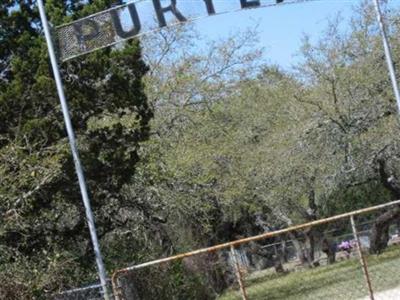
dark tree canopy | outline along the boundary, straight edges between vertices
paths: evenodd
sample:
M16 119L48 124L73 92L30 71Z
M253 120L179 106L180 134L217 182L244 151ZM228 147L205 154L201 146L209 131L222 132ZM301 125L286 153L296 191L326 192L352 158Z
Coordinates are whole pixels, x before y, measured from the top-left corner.
M0 4L0 161L0 246L0 279L9 271L11 278L0 284L0 290L9 298L29 298L33 295L23 294L13 295L11 282L24 282L33 289L43 290L42 281L47 283L46 289L51 290L74 281L74 276L84 280L93 269L93 259L84 216L84 212L57 94L35 1L28 0L4 1ZM96 220L101 238L123 225L117 210L123 206L122 187L129 182L134 174L135 165L139 160L139 143L147 139L149 134L149 122L153 114L143 90L142 78L147 71L147 67L141 58L141 50L138 41L132 41L117 49L107 49L61 65L72 119L88 182ZM46 7L49 19L55 25L110 7L114 1L63 1L47 0ZM23 261L42 275L43 268L53 275L52 271L57 273L53 280L29 277L14 270L13 266L21 268ZM24 280L15 280L20 275Z

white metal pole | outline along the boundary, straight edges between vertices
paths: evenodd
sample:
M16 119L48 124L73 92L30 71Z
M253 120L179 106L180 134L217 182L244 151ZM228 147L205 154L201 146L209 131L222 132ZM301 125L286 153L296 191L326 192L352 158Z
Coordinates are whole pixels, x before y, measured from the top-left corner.
M238 260L236 254L235 247L232 245L231 244L230 251L231 249L230 255L231 253L231 258L234 265L235 269L236 276L239 284L240 291L242 298L242 300L248 300L246 289L243 281L242 274Z
M399 115L400 113L400 94L398 84L396 79L396 75L393 63L392 55L390 47L387 36L385 25L384 25L382 13L380 7L379 0L373 0L377 16L377 18L381 33L382 37L385 54L388 67L391 80L397 104L398 110Z
M95 254L98 272L104 295L104 300L109 300L109 297L107 289L107 278L105 269L99 245L92 211L86 185L83 169L80 161L74 133L70 117L59 68L55 53L50 31L44 5L42 0L38 0L38 6L47 44L51 63L63 114L66 128L72 153L80 188L86 214L87 221Z

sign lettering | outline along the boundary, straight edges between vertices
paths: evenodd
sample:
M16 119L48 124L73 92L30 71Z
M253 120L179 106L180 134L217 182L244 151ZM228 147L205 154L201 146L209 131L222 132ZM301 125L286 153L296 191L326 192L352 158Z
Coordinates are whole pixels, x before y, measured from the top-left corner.
M159 23L159 27L163 27L167 26L166 20L164 14L169 11L175 16L178 21L183 22L187 21L187 20L181 13L178 9L176 5L177 0L171 0L171 4L170 5L166 7L162 7L160 1L161 0L153 0L153 3L157 17Z
M58 44L58 54L61 61L65 61L74 57L100 49L134 37L156 29L192 20L204 16L209 16L227 12L233 10L272 6L283 2L290 3L298 2L303 0L230 0L229 2L212 0L195 0L191 1L179 0L141 0L115 7L70 23L57 27L55 31ZM193 3L197 3L201 4L196 6L196 11L193 10Z
M127 31L123 29L123 25L119 15L117 11L110 11L113 26L114 26L117 35L122 38L126 39L139 33L141 28L141 25L138 13L136 8L135 3L132 3L127 6L131 20L133 24L133 28Z
M241 7L244 8L257 7L261 5L260 1L258 0L251 0L253 1L246 0L242 0L240 1L241 3Z

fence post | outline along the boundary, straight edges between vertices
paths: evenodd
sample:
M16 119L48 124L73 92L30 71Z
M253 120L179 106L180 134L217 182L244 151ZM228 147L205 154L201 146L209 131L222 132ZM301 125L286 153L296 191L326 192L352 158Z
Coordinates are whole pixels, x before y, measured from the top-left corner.
M113 292L115 300L123 300L122 292L122 288L118 279L119 272L117 271L115 272L114 272L111 279Z
M355 225L354 216L352 215L351 214L350 219L354 238L356 242L360 261L360 263L362 267L365 279L367 284L369 295L371 300L374 300L374 295L369 275L367 264L363 253L362 252L361 245L357 230Z
M235 249L233 245L230 246L231 256L234 264L237 280L239 284L241 295L243 300L248 300L248 299L242 277L242 273L240 267L236 254Z

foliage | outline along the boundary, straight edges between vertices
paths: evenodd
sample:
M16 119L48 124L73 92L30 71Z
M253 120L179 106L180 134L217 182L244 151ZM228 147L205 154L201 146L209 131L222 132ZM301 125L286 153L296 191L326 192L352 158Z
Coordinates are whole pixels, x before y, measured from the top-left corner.
M39 19L35 1L5 1L0 5L2 38L0 49L1 72L0 91L0 116L2 120L0 127L0 212L2 220L0 224L0 241L2 249L0 260L2 284L18 284L27 293L22 295L7 295L7 299L31 299L67 286L81 285L83 281L94 280L94 261L82 203L71 156L66 138L62 116ZM92 202L100 238L104 241L113 239L128 222L121 211L132 203L124 196L123 188L134 176L140 142L146 140L149 134L149 122L153 114L143 90L142 77L148 70L141 58L141 50L138 42L134 40L121 49L101 50L82 59L62 64L62 73L66 86L66 92L91 195ZM49 1L46 7L51 22L56 25L109 7L113 1L96 1L85 4L81 1ZM115 251L109 248L108 243L103 243L104 252Z
M356 9L349 33L340 31L340 20L333 20L319 42L313 43L305 36L301 50L302 62L292 71L265 64L255 30L246 30L219 41L207 41L201 49L193 42L200 37L191 27L177 27L144 37L141 42L147 65L141 60L141 48L136 40L114 49L102 50L61 65L71 113L88 182L103 250L109 269L144 261L316 219L322 217L387 201L400 196L397 112L385 63L378 30L371 7L365 4ZM94 279L93 258L78 188L36 8L33 1L9 1L0 5L0 116L3 121L0 125L0 211L2 218L0 225L0 275L8 291L18 290L19 294L8 298L31 298ZM58 24L76 19L110 6L113 1L61 1L47 0L46 5L52 24ZM400 53L398 12L388 14L394 57L397 63ZM214 291L225 287L206 270L201 277L193 277L199 286L214 285L202 297L212 297ZM187 270L178 265L168 277L174 290ZM321 242L324 232L303 232L311 248L311 240ZM399 215L396 211L381 217L382 225L391 222Z
M216 83L202 80L216 75L199 63L207 60L211 55L204 55L201 60L197 53L180 55L170 50L191 38L184 31L162 33L159 40L154 40L149 44L158 43L160 52L147 54L152 69L147 78L147 93L155 104L156 114L153 124L154 134L144 149L146 159L141 167L150 178L149 183L164 205L166 243L176 252L226 241L320 218L396 199L399 194L397 187L398 151L396 107L388 77L379 34L372 8L364 3L357 11L351 23L351 32L340 31L340 20L333 20L319 42L312 44L306 36L301 51L303 59L293 72L284 71L274 66L263 65L250 53L241 56L244 68L229 70L243 47L233 56L213 50L226 58L213 58L214 63L224 61L229 71L216 78ZM324 240L324 232L305 232L306 247ZM391 34L397 32L398 14L389 15ZM257 65L256 72L243 72L250 64L244 57L252 57L251 63ZM398 40L392 39L394 56L398 60ZM248 40L255 35L244 33ZM219 84L220 77L226 84Z
M173 194L168 198L192 218L200 219L206 230L209 225L207 219L215 217L211 211L220 210L219 222L226 220L237 222L243 214L269 214L272 227L302 222L313 218L377 203L391 197L391 191L381 183L389 177L380 173L379 159L384 159L388 172L396 177L394 172L397 159L397 123L395 103L387 73L378 30L371 6L363 5L351 23L351 33L341 33L338 19L332 22L319 42L313 45L306 36L302 49L303 62L296 68L297 72L285 72L273 66L265 66L254 78L254 73L246 77L222 76L230 88L218 84L212 85L219 93L217 99L207 85L199 83L201 76L207 78L208 72L204 70L177 81L177 69L197 70L193 57L185 55L177 59L174 53L167 56L172 43L177 42L169 37L161 36L167 45L161 58L167 61L154 66L148 84L152 88L156 86L157 90L148 89L148 94L157 104L155 130L159 135L152 138L152 149L158 143L164 150L159 158L168 178L158 178L167 182ZM194 94L192 102L180 101L181 87L188 95ZM398 41L393 39L393 52L397 59ZM396 32L396 15L392 15L392 33ZM235 61L235 56L226 55L226 60ZM186 91L193 84L197 88ZM216 232L211 225L209 232ZM219 62L225 59L213 59Z

